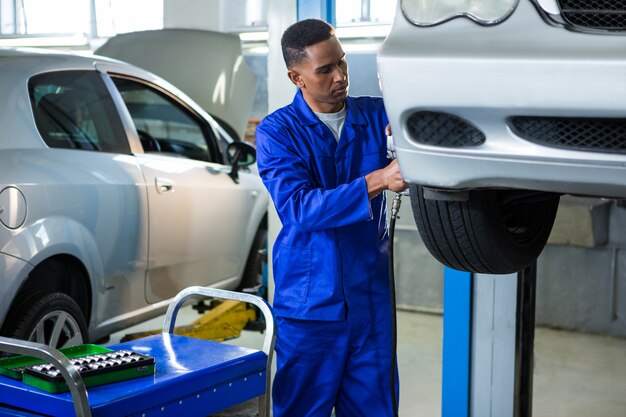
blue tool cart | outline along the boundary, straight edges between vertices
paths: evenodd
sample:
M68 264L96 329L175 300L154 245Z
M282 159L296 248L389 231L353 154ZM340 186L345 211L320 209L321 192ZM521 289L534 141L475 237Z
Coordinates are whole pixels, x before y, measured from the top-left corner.
M271 381L271 364L275 340L274 323L271 309L265 300L253 295L202 287L191 287L179 293L170 305L166 314L161 334L111 346L112 350L128 350L152 357L157 361L154 375L86 388L83 380L77 370L63 354L56 349L41 344L0 337L0 351L39 358L54 365L60 371L68 385L70 392L53 394L32 387L19 380L0 375L0 416L24 417L43 416L113 417L118 416L196 416L203 417L257 397L259 398L259 416L269 417ZM172 334L178 311L186 300L200 296L249 302L259 308L266 320L266 331L263 350L257 350Z

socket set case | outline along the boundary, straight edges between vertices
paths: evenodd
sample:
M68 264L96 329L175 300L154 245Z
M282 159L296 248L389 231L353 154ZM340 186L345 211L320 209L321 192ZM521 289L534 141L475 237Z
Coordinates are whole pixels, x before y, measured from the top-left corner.
M69 360L78 370L86 387L99 385L126 380L138 377L153 375L155 370L155 362L154 358L127 350L121 350L71 359ZM60 371L49 363L28 366L24 370L22 380L25 384L53 393L68 391L69 389Z
M105 352L72 358L68 358L78 371L87 387L121 381L143 376L153 375L155 371L155 358L128 350L113 351L107 348ZM40 362L12 369L13 373L22 371L22 383L29 385L51 393L58 393L68 391L68 386L59 370L49 363ZM22 362L32 358L22 357Z
M41 364L45 362L44 360L28 356L13 356L1 359L0 360L0 375L4 375L11 378L21 380L24 369L29 366L34 365ZM85 344L61 349L58 350L69 359L83 357L112 351L111 349L97 345L91 344Z

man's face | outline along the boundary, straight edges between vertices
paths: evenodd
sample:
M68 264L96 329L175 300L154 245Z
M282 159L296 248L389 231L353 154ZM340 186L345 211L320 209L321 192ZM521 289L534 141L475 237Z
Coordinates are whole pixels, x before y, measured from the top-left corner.
M326 40L310 46L305 49L308 57L298 64L294 65L288 72L289 77L293 83L301 89L305 100L314 112L328 113L336 112L342 109L344 103L348 93L348 68L344 52L338 40L334 36Z

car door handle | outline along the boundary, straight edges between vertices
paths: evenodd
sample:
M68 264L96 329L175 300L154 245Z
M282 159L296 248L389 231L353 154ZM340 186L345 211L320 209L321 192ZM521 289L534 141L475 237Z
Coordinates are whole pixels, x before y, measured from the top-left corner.
M172 192L175 188L175 183L171 180L164 178L160 177L156 177L155 180L156 188L158 193Z

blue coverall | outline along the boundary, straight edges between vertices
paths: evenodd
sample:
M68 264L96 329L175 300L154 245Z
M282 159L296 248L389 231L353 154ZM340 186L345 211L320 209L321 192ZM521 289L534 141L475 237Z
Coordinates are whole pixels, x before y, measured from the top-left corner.
M393 417L390 392L391 320L388 269L388 235L384 192L369 201L365 175L387 166L385 128L388 122L382 99L370 97L347 97L345 122L338 143L328 127L316 117L298 90L292 103L267 116L258 126L256 135L259 172L272 198L283 226L273 247L273 268L275 282L274 311L277 317L277 371L273 391L274 417L329 416L334 406L337 417Z

